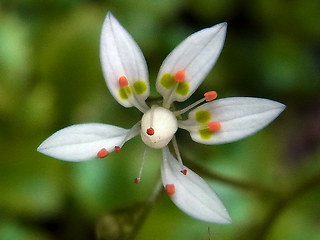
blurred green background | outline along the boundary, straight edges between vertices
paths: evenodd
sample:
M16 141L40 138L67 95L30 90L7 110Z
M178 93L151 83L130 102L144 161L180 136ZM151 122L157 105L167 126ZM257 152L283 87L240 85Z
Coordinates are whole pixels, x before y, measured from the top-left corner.
M216 240L237 239L295 240L306 239L319 239L320 233L320 102L319 98L320 26L320 0L260 0L256 1L216 0L132 0L0 0L0 240L96 239L125 239L136 234L136 239L179 239L187 240L212 239ZM149 67L152 96L158 96L155 90L155 79L162 61L173 48L191 33L224 21L228 22L228 31L225 45L217 64L201 86L189 100L180 107L199 99L205 91L216 90L220 97L237 96L253 96L272 99L285 103L288 108L270 126L251 137L234 143L216 146L206 146L193 142L185 131L179 130L177 137L180 149L189 166L205 178L217 192L226 206L233 220L231 225L211 224L192 219L177 209L165 194L161 195L151 209L144 203L154 188L158 179L162 153L156 150L149 151L141 184L135 185L132 180L137 176L144 147L139 136L127 143L120 154L111 154L108 158L78 163L64 162L36 153L37 146L52 133L68 125L86 122L103 122L129 128L142 116L136 109L121 107L111 96L104 82L99 61L99 40L102 23L108 9L112 12L135 39L144 53Z

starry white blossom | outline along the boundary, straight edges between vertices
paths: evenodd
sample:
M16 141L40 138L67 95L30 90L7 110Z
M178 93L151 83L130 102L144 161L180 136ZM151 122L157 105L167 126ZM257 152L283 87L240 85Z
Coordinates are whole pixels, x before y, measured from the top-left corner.
M170 107L174 101L184 101L189 98L202 82L215 63L223 47L227 27L227 23L221 23L194 33L177 46L164 61L160 69L156 82L157 91L164 97L162 106L154 105L150 107L145 101L149 96L149 85L147 65L143 55L137 44L109 11L102 26L100 53L102 68L106 83L113 97L124 107L137 107L143 114L142 119L130 129L126 129L106 124L96 123L89 123L70 126L56 132L47 139L38 147L38 151L49 156L66 161L83 161L98 158L103 158L113 151L119 152L125 142L140 134L142 140L148 147L162 149L163 158L161 170L163 186L174 203L187 214L203 221L219 223L230 223L231 219L226 209L216 194L202 178L184 165L179 152L175 136L177 129L181 128L189 131L192 139L197 142L211 145L232 142L248 136L260 130L276 118L286 107L282 104L271 100L248 97L234 97L215 100L217 96L216 92L212 91L205 93L203 98L186 108L179 111L171 112ZM171 142L175 150L175 156L169 151L168 146ZM186 120L179 120L181 115L189 111ZM139 182L140 178L135 181Z

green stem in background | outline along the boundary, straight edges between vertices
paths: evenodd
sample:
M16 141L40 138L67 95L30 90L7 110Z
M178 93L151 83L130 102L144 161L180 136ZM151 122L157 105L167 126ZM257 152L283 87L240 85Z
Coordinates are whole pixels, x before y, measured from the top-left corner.
M280 195L280 192L278 192L272 189L265 186L258 185L250 182L245 182L245 181L233 178L227 177L215 172L208 168L203 166L200 164L189 159L185 156L181 156L185 164L199 174L200 176L205 177L209 179L221 182L243 190L250 191L261 195L276 196Z
M161 179L162 178L158 177L156 184L147 200L142 202L137 202L128 206L119 208L112 211L106 214L97 222L96 227L96 238L99 240L130 240L135 239L139 231L143 225L148 215L159 198L164 192L162 186Z
M139 216L136 220L133 227L133 231L131 233L128 237L128 240L132 240L135 239L139 231L143 225L148 215L157 201L164 192L163 189L161 178L159 177L155 187L154 188L149 197L145 203L145 205L141 212Z
M301 197L309 191L313 190L315 188L320 186L320 173L319 173L314 176L303 183L300 186L293 190L284 197L278 199L274 205L271 211L270 211L259 229L260 230L255 230L255 237L252 239L261 240L267 239L267 237L269 233L272 228L273 224L285 209L289 207L295 201L299 198Z

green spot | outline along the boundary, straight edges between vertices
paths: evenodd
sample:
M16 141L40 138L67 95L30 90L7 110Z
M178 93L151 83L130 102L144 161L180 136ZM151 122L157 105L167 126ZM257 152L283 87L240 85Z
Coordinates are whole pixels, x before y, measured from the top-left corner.
M164 74L160 80L160 82L163 87L167 89L171 89L173 86L175 82L174 77L173 75L169 74Z
M126 100L130 97L132 93L130 88L128 85L127 87L121 88L119 90L119 95L121 99Z
M189 90L189 84L185 82L181 82L183 83L179 83L177 89L176 88L176 93L180 95L185 96L188 94Z
M213 132L209 131L206 127L206 129L199 129L200 136L202 139L206 139L206 140L211 138L213 136Z
M133 84L134 91L139 95L144 93L147 89L147 86L145 82L141 80L139 81L135 81Z
M195 113L196 121L199 123L206 123L210 121L211 120L211 116L209 111L204 110L200 110Z

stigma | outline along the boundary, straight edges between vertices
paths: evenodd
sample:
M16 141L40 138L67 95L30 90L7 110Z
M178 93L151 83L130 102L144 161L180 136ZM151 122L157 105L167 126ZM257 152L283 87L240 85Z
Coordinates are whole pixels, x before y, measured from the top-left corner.
M162 148L170 142L178 128L178 123L176 118L174 114L169 110L163 107L154 106L143 115L141 122L141 137L144 143L148 146L152 148Z

